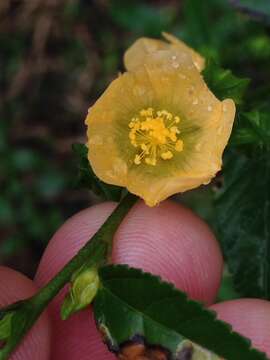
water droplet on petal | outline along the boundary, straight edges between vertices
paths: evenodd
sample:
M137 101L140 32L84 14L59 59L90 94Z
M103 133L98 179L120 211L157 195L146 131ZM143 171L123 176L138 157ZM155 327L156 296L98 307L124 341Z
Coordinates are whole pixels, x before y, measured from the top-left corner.
M202 145L203 144L200 143L196 144L195 149L196 151L200 151L202 147Z
M105 122L112 117L114 113L113 110L107 110L109 111L105 111L100 114L99 115L101 121L105 121Z
M214 162L214 160L211 164L211 167L210 165L212 172L213 176L215 176L215 175L221 168L221 164L217 163Z
M186 76L184 74L180 73L178 74L179 78L184 79L186 79Z
M223 131L223 127L221 125L217 130L217 134L220 135L221 135L222 131Z
M203 183L203 185L208 185L210 183L211 179L207 180L206 179Z
M198 104L198 100L199 99L195 98L192 103L193 105L197 105Z
M111 171L107 171L106 173L106 177L107 175L110 179L114 179L115 177L115 173L114 175L113 171L109 170Z
M212 110L212 106L210 104L207 108L207 109L210 113Z
M120 158L116 158L113 165L113 170L115 174L124 175L128 174L127 173L127 165L125 161Z
M178 62L176 62L176 61L172 63L172 66L176 69L180 66Z
M176 60L177 56L176 58L176 55L173 55L172 58L172 60Z
M134 95L137 96L141 96L145 94L145 88L140 86L135 86L133 90Z
M89 144L92 145L103 145L103 141L102 137L98 135L95 135L89 138Z
M194 93L195 88L194 85L191 85L188 91L189 96L190 95L193 95Z

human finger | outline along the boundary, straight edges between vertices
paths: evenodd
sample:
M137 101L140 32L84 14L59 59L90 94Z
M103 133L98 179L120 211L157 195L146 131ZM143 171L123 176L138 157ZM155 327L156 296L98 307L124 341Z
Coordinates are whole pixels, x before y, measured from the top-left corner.
M119 229L114 239L113 261L139 267L158 275L164 279L172 282L178 287L188 292L191 297L209 303L214 300L220 281L222 269L222 259L219 247L212 233L204 222L186 208L167 200L155 208L149 208L141 202L137 203L124 220ZM67 221L58 231L49 244L42 259L35 279L39 286L43 285L57 273L65 264L85 243L98 229L115 207L114 203L104 203L94 207L84 210ZM65 323L60 320L60 304L63 297L63 292L51 303L50 310L54 323L54 332L53 359L58 359L64 357L68 359L87 359L91 352L92 357L102 360L112 359L101 343L100 338L95 328L91 313L89 310L76 315Z
M212 309L217 312L218 318L231 324L234 330L251 340L254 347L264 352L269 356L270 356L270 302L268 301L257 299L240 299L238 300L233 300L220 303L211 306Z
M10 357L11 360L27 360L32 359L49 360L50 352L50 328L47 313L43 313L39 319L16 350ZM22 274L6 267L0 266L0 307L4 307L11 303L30 297L37 291L36 285L29 279Z

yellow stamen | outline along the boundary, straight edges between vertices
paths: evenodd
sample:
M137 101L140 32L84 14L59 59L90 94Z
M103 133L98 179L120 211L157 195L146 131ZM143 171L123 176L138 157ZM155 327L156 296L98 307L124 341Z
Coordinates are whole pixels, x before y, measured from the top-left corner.
M178 140L175 145L175 150L179 152L181 152L183 149L183 141L182 140Z
M141 163L141 160L139 155L136 155L134 161L135 164L138 165Z
M139 112L139 116L133 118L129 124L130 131L129 136L131 144L138 149L138 153L135 155L134 162L136 165L140 165L143 161L149 165L155 166L158 160L169 160L174 157L174 152L181 152L183 149L183 141L177 137L180 133L179 127L175 124L179 124L180 120L179 116L174 116L166 110L155 111L152 107L147 109L143 109Z
M174 156L173 155L171 151L166 151L168 152L161 153L161 158L165 160L170 159Z

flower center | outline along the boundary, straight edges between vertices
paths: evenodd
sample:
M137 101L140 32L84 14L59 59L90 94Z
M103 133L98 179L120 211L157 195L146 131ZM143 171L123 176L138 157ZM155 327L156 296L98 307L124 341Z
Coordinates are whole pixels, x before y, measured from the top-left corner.
M180 131L177 125L180 121L179 116L174 116L166 110L156 111L151 108L141 110L138 117L134 117L129 124L130 131L129 134L129 138L131 143L138 151L134 158L134 162L137 166L142 163L142 161L149 165L155 166L158 159L169 160L174 156L175 152L181 152L183 149L183 141L179 137Z

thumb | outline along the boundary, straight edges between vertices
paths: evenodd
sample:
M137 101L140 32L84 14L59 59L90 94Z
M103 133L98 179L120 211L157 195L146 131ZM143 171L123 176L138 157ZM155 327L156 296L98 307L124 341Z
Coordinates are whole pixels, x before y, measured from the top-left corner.
M227 301L210 306L211 309L217 312L218 318L231 324L233 329L251 340L254 347L264 352L269 356L270 356L270 302L265 300L255 299L240 299L236 300Z

